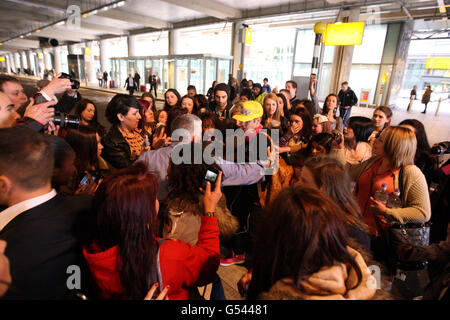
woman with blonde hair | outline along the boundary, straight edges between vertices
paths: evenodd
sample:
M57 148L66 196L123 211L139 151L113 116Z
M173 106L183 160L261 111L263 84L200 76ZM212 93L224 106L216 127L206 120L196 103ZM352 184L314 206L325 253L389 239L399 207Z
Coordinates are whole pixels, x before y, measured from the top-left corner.
M425 177L419 168L414 165L414 157L416 152L417 142L415 135L410 129L399 126L393 126L384 130L374 145L376 156L360 164L351 166L349 172L350 176L356 183L356 196L362 211L364 221L370 228L369 232L373 241L379 240L383 232L380 222L380 216L390 220L397 221L401 223L412 222L420 223L427 222L431 216L431 209L427 183ZM376 192L382 189L385 186L388 196L399 188L402 207L396 208L389 208L383 203L374 198Z
M266 95L263 101L263 105L264 113L262 119L262 123L264 128L269 129L280 129L283 133L287 127L287 120L280 114L282 113L279 107L278 99L277 95L271 93Z

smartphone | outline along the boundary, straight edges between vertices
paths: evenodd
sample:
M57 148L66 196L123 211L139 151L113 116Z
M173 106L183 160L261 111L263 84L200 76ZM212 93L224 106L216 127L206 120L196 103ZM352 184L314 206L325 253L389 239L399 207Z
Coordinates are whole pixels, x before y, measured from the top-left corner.
M215 184L218 176L218 172L217 170L213 168L209 168L206 172L203 182L203 189L206 190L206 182L209 181L211 185L211 189L212 191L215 187Z
M85 175L80 182L80 185L84 185L86 187L83 189L87 189L86 188L89 184L90 183L89 179L87 175ZM92 178L92 179L95 183L97 180L97 176L93 175Z

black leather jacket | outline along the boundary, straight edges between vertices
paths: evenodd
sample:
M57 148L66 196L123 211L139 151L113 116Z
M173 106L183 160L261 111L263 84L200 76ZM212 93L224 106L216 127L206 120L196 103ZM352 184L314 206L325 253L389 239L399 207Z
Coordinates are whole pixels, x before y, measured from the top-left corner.
M131 159L131 152L130 148L128 144L116 125L113 125L110 129L106 135L102 140L102 145L105 147L102 151L102 157L113 167L117 169L124 168L130 166L133 162Z

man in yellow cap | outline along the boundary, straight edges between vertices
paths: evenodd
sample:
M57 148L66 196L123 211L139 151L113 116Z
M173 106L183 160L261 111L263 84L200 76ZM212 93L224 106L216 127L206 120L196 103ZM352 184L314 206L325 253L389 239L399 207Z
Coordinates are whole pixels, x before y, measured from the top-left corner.
M241 264L245 262L245 254L250 249L251 243L252 231L256 222L262 211L259 199L257 183L252 185L228 187L223 189L228 201L234 204L230 207L231 213L238 218L239 224L239 228L233 236L231 240L232 246L232 255L221 260L220 263L223 267L235 264ZM253 101L246 101L241 104L241 112L231 116L236 122L237 127L243 130L245 134L245 143L235 146L237 149L241 148L245 148L245 162L259 160L263 161L268 159L267 153L266 149L270 144L266 135L260 133L262 128L261 121L263 114L263 109L260 103ZM266 152L260 152L266 156L260 156L259 152L262 147ZM235 143L233 141L227 141L227 145Z
M236 121L236 125L244 131L247 141L253 137L257 135L262 128L261 121L263 114L263 109L260 103L253 101L245 101L242 105L242 109L240 113L234 115L233 117Z

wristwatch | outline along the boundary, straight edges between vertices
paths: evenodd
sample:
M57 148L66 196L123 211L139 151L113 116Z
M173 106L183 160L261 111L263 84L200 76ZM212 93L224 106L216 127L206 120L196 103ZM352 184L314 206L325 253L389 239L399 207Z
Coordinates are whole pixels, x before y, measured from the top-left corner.
M205 212L203 215L203 216L212 217L216 217L216 212Z

